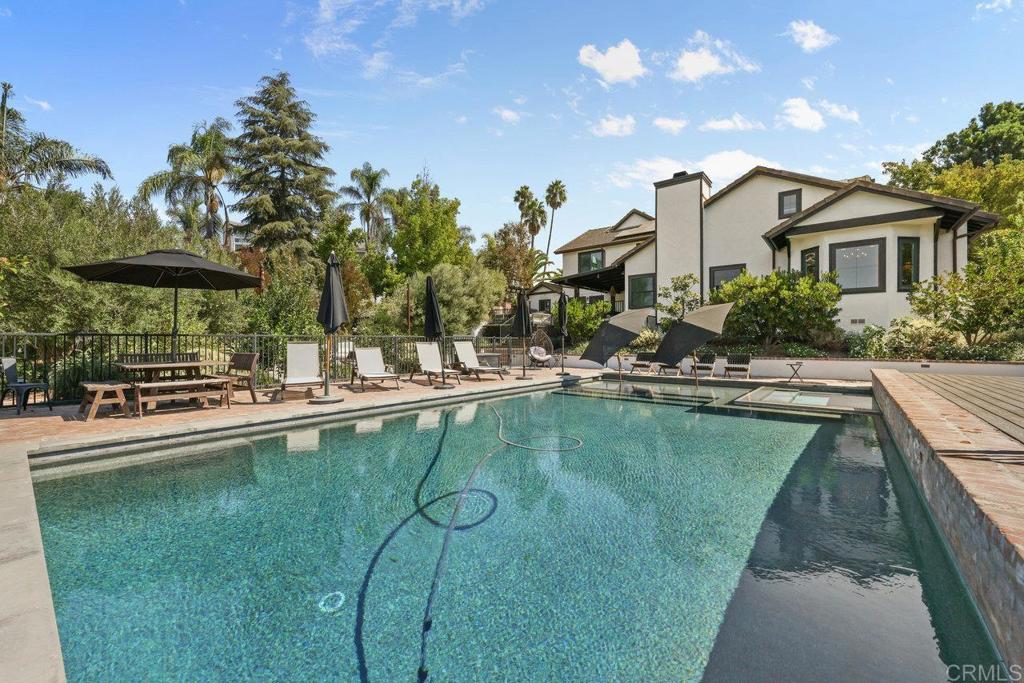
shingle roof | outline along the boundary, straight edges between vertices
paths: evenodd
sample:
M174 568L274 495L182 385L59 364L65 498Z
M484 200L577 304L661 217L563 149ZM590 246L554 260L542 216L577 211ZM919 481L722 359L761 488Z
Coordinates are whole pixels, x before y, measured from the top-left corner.
M849 181L839 181L816 176L762 166L756 166L709 197L705 204L707 206L712 204L753 177L759 175L764 175L789 180L800 183L838 190L845 186Z
M633 209L628 212L617 222L610 226L590 229L554 250L557 255L565 252L596 248L612 244L637 240L654 233L654 226L648 227L635 226L620 232L620 227L631 215L637 215L648 221L655 221L654 217L640 210Z

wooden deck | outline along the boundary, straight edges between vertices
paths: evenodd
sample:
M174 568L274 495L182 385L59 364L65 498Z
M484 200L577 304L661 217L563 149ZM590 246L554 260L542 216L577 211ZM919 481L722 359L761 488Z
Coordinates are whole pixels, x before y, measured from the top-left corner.
M1024 378L1016 377L982 376L912 373L906 373L909 377L960 407L969 411L1014 439L1024 443Z

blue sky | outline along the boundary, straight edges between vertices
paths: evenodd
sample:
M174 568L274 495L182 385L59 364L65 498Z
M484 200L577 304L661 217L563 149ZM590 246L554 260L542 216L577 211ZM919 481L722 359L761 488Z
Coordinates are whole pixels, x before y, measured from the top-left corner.
M498 0L356 0L217 2L174 0L138 2L27 2L0 0L0 79L11 81L30 125L107 159L121 188L131 193L144 176L163 167L168 144L186 140L194 122L220 115L233 119L235 99L252 92L260 76L283 68L319 117L316 129L332 147L328 160L344 181L350 169L367 161L390 170L392 184L406 184L426 165L445 194L462 199L461 221L480 235L517 216L511 195L524 182L540 194L551 179L560 178L568 187L568 202L556 217L554 242L560 244L586 228L612 223L630 207L653 210L652 182L679 170L706 170L717 188L758 162L839 178L878 173L879 161L913 156L940 136L963 126L984 102L1024 98L1023 0L825 3L537 2Z

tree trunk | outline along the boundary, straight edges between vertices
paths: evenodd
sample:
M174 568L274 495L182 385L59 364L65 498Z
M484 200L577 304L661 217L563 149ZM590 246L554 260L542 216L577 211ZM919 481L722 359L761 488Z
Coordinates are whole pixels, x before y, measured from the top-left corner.
M553 230L553 225L555 212L555 208L552 208L549 227L549 235L547 240L547 244L545 252L545 273L547 272L548 266L551 242Z

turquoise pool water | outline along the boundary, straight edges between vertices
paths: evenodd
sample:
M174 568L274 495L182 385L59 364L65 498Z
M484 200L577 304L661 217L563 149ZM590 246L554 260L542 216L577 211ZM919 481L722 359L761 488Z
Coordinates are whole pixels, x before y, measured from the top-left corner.
M36 496L68 676L75 681L201 680L541 681L637 681L762 680L943 680L946 663L993 661L986 638L903 473L866 416L817 420L548 393L275 437L163 463L37 483Z

